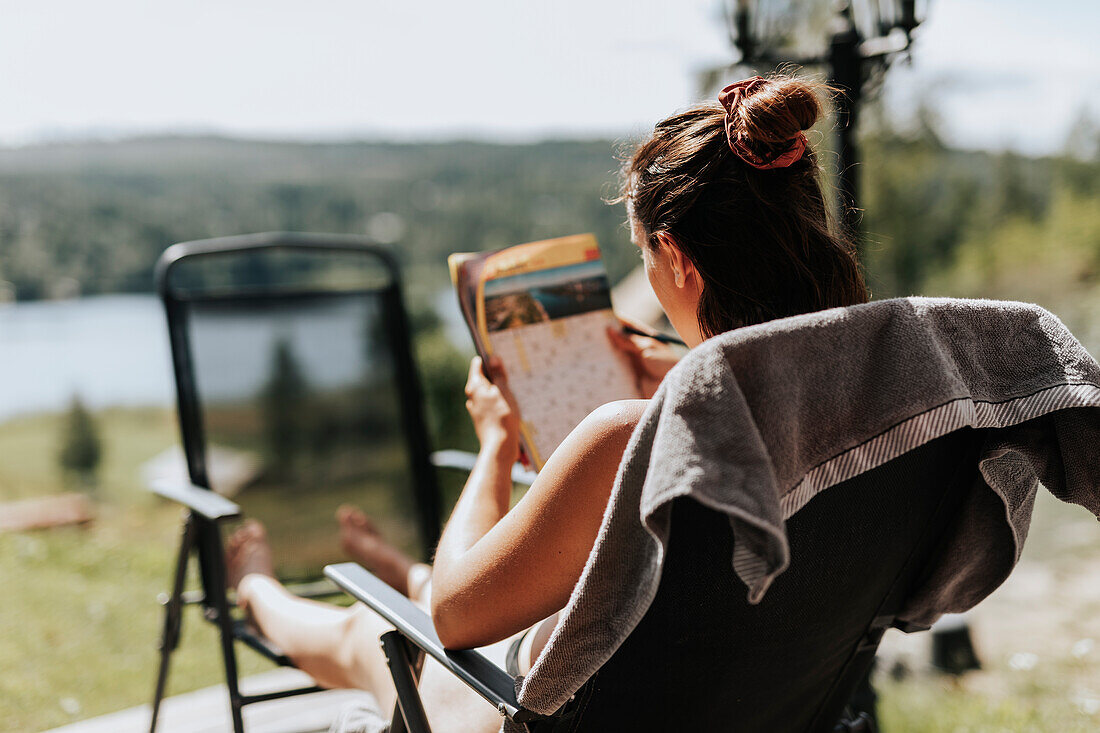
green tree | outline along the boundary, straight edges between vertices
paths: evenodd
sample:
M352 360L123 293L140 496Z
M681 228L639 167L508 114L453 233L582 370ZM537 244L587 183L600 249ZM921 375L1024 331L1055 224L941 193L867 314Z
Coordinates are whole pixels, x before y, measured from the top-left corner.
M305 436L303 426L307 406L308 388L306 380L287 340L281 339L275 343L272 353L270 375L261 392L261 404L269 465L284 477L292 473Z
M65 421L61 447L58 457L60 466L66 473L76 476L86 485L94 485L96 472L102 457L102 445L95 422L78 395L74 394Z

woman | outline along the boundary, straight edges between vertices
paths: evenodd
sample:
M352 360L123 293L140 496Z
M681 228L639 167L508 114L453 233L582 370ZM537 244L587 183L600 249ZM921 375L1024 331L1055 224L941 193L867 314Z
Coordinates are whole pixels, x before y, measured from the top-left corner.
M830 229L816 158L803 133L820 118L819 87L794 77L745 79L724 89L717 104L701 104L662 121L626 162L621 200L626 203L634 244L639 248L646 274L672 326L690 348L727 330L787 316L864 302L869 298L850 244ZM597 534L627 442L646 405L646 399L608 403L585 418L552 455L524 497L509 511L510 470L518 451L518 417L500 364L483 365L475 358L466 388L467 403L481 446L477 461L439 543L429 593L422 591L426 568L394 559L393 551L370 533L360 535L360 559L388 573L391 584L428 603L440 640L451 649L492 645L533 628L510 644L513 671L523 673L539 652L578 579ZM336 609L289 596L270 576L260 529L253 524L231 543L230 560L237 573L240 602L262 630L323 685L360 687L375 692L386 711L392 708L393 692L376 640L385 625L366 608ZM500 722L495 712L450 676L428 665L420 688L435 730L496 730ZM610 333L613 343L630 356L649 395L672 363L653 340Z

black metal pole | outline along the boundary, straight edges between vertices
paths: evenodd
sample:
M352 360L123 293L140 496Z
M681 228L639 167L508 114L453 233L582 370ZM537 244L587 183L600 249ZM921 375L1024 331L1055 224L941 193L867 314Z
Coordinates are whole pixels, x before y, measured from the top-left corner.
M859 35L851 22L847 21L831 38L829 55L832 81L840 90L837 101L838 125L838 159L840 217L850 235L860 248L860 213L858 207L859 196L857 163L858 153L855 136L862 90L862 59L859 49Z
M741 52L741 64L749 66L778 66L789 61L801 67L828 63L831 84L839 90L836 105L838 128L837 152L838 156L837 213L842 225L858 250L862 250L857 137L858 118L867 66L884 69L889 66L892 57L910 48L911 33L918 25L915 0L890 0L894 10L890 28L883 27L881 14L875 16L878 20L877 36L867 39L862 37L855 22L856 11L851 0L839 0L830 32L828 51L824 56L817 55L800 58L792 58L767 47L762 40L751 33L750 2L737 2L728 19L731 39ZM891 33L899 28L905 32L901 40Z

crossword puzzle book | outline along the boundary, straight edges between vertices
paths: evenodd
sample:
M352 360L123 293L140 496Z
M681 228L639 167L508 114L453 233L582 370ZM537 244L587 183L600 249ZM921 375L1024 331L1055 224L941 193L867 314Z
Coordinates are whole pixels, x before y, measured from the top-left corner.
M502 361L520 411L522 440L526 454L538 471L552 452L580 421L596 407L614 400L639 397L633 374L625 358L614 350L607 337L606 327L619 325L611 309L609 285L596 240L590 233L518 245L493 252L452 254L448 260L451 276L476 349L484 360L497 355Z

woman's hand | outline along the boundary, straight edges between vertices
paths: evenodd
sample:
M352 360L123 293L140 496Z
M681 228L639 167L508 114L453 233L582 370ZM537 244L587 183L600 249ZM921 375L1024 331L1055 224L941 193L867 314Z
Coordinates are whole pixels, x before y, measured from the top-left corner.
M499 357L493 357L487 366L479 357L473 357L465 390L467 399L465 405L471 416L482 450L500 450L501 457L510 462L515 462L519 449L519 412L508 385L507 376ZM486 372L491 375L492 381L487 377Z
M642 397L651 398L665 375L679 360L680 354L674 347L649 337L623 333L620 327L608 327L608 335L612 345L629 359L635 375L636 384ZM638 330L647 330L619 317L622 323Z

